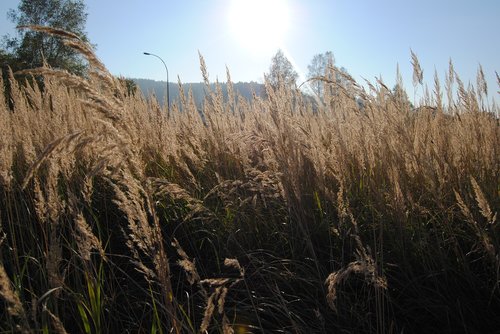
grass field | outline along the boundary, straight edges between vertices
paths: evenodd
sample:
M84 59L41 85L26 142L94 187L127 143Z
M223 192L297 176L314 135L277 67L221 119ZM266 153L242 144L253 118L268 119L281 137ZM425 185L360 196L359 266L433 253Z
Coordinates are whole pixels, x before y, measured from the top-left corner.
M0 102L0 332L45 333L195 333L491 333L500 330L500 228L497 214L500 207L500 132L498 107L490 105L481 71L476 86L465 87L451 66L443 87L438 81L414 108L402 94L395 94L378 81L367 92L353 81L345 88L323 78L326 93L323 103L313 103L296 89L267 86L266 99L243 100L234 93L228 77L228 97L223 96L220 89L210 90L206 67L201 56L201 70L207 84L207 98L199 111L188 91L171 108L170 116L156 101L128 91L121 81L110 75L88 48L68 36L62 36L88 58L91 68L86 80L49 67L22 73L43 77L43 90L29 80L18 82L13 73L0 85L4 98ZM415 74L419 79L418 59L413 58Z

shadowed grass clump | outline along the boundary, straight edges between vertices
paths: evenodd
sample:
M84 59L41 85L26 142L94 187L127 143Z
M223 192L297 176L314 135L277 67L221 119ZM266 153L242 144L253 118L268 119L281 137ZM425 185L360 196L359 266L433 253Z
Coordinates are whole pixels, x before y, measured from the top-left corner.
M336 77L333 68L319 79L325 86L325 96L313 103L297 89L266 84L266 97L247 101L236 94L228 77L228 97L224 97L219 85L212 91L203 58L199 58L208 96L199 110L190 91L171 106L170 115L155 100L129 94L122 82L108 73L86 44L69 34L50 28L30 27L57 36L86 56L90 66L86 79L49 67L27 70L20 74L42 76L43 89L32 81L18 82L15 73L9 73L9 101L0 100L0 326L2 332L78 332L231 333L260 332L328 333L332 332L381 333L488 333L500 329L500 248L498 214L500 206L500 134L498 109L489 103L484 77L480 68L477 87L466 88L450 64L444 93L436 76L433 96L425 93L415 109L402 93L388 90L383 82L367 83L368 91L346 76L342 85L327 78ZM416 86L422 83L422 73L416 57L412 52Z

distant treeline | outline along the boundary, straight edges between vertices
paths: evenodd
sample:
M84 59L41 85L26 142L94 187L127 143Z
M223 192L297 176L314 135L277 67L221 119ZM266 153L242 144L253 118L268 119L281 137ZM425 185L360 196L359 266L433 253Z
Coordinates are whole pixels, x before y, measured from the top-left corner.
M149 96L153 94L162 105L166 100L166 81L158 81L147 79L138 79L132 78L144 95L145 96ZM240 82L236 83L233 83L234 91L238 94L247 99L251 99L254 93L258 96L262 96L264 91L264 85L256 82ZM201 82L199 83L186 83L182 85L187 98L190 87L192 89L193 95L197 105L201 104L206 92L205 84ZM178 84L170 81L169 86L170 102L173 103L179 100L179 88ZM224 97L227 97L227 83L220 83ZM211 84L211 89L215 91L215 84Z

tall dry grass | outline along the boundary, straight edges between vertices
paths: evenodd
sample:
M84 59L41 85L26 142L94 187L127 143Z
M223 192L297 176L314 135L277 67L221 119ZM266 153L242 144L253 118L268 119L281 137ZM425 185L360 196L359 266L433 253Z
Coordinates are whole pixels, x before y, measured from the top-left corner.
M208 95L199 110L191 92L182 93L169 114L157 101L130 93L99 61L88 47L74 36L49 28L31 27L60 37L88 58L90 69L85 79L48 67L22 72L39 79L20 82L10 73L9 103L0 98L0 262L0 294L4 302L0 318L2 331L88 332L270 332L277 329L287 332L490 332L499 327L500 289L499 228L497 214L500 207L500 133L497 108L488 103L489 97L481 67L478 72L478 86L466 88L451 65L443 90L436 75L432 95L426 88L417 109L402 95L390 91L383 82L367 83L368 91L347 76L340 86L332 72L319 79L326 85L324 100L319 105L296 89L266 85L267 98L242 99L234 90L228 73L228 97L224 97L218 84L212 92L204 59L199 57ZM421 86L422 74L417 57L412 53L416 86Z

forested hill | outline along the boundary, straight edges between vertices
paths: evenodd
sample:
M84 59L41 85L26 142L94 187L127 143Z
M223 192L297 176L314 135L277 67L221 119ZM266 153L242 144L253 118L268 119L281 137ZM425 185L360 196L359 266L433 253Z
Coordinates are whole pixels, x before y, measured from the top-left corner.
M166 81L158 81L147 79L138 79L132 78L144 95L147 96L154 94L160 103L163 103L166 99ZM233 82L234 92L250 100L254 92L257 96L261 96L264 90L264 85L256 82L239 82L234 84ZM198 105L201 103L205 94L205 87L204 83L186 83L182 86L187 97L190 88L192 89L195 100ZM172 103L179 99L179 88L178 84L170 81L169 86L170 102ZM227 83L220 83L224 96L227 96ZM215 84L211 84L211 89L215 89Z

